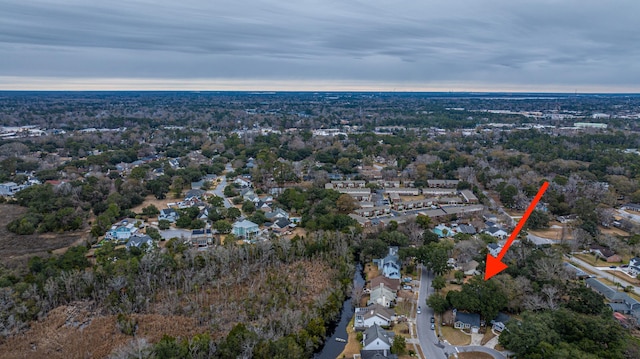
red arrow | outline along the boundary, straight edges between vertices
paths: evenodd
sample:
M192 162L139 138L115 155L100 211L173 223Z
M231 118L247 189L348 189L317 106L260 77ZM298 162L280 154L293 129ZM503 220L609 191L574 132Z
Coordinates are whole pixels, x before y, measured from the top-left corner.
M508 266L502 262L502 259L517 236L546 190L549 184L545 181L520 220L503 247L497 257L487 254L485 274L484 279L487 280L496 275L507 268Z

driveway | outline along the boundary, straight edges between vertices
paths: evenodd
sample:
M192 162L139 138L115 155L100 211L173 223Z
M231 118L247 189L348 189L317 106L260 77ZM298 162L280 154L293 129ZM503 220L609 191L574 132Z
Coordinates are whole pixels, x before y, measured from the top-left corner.
M417 336L426 359L447 359L447 355L457 352L483 352L491 355L497 359L506 359L505 355L494 349L482 346L454 346L439 341L436 335L436 331L430 329L431 324L430 319L434 314L434 310L426 305L426 298L433 293L433 288L431 288L431 282L433 278L433 274L425 268L421 266L421 280L418 303L422 308L422 314L417 315L416 320Z

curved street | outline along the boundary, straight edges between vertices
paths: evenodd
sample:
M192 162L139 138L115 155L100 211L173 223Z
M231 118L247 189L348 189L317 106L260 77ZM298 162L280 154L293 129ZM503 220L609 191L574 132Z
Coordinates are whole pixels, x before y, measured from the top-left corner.
M430 285L434 275L421 266L421 277L418 303L422 308L422 313L416 315L416 322L417 334L420 345L424 354L426 359L447 359L450 354L457 352L483 352L491 355L497 359L506 359L505 355L498 351L484 346L453 346L446 343L440 342L436 335L436 331L430 329L431 327L430 318L435 315L433 309L427 306L426 301L427 297L434 292Z

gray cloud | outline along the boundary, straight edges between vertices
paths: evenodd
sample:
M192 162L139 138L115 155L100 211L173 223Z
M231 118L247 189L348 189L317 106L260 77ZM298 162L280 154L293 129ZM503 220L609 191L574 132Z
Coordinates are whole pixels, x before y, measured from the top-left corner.
M192 0L182 1L116 0L106 1L84 0L0 0L0 76L16 78L23 77L217 79L296 80L300 81L331 80L426 84L470 83L490 85L542 85L637 86L640 82L640 27L635 17L640 11L640 3L634 0L607 2L596 0L542 0L518 1L496 0L409 1L305 0L296 1L266 0Z

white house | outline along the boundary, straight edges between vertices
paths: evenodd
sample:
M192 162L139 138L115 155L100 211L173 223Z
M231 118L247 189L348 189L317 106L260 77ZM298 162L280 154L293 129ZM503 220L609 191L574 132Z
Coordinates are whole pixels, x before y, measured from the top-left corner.
M148 246L147 247L147 250L150 250L153 246L153 241L151 237L145 234L144 235L140 234L137 234L130 237L126 244L126 249L130 249L133 247L140 248L144 245Z
M393 340L395 333L386 331L376 324L366 329L363 334L363 346L362 350L390 350Z
M504 239L508 234L506 231L501 228L496 226L493 226L486 229L485 232L496 238Z
M234 183L244 188L249 187L251 186L251 182L242 178L239 177L235 179L233 183Z
M160 210L160 213L158 217L158 220L166 220L173 223L174 222L179 218L179 214L174 209L170 208L168 208Z
M487 248L489 252L493 257L497 257L499 254L502 248L503 247L496 243L489 243L487 246Z
M371 289L370 298L367 304L369 305L373 304L377 304L381 305L385 307L390 307L392 303L396 300L397 296L395 291L387 287L382 283L376 287Z
M354 328L359 329L368 328L374 325L385 326L390 326L395 318L395 314L393 310L389 309L377 304L374 304L367 307L355 309L355 313Z

